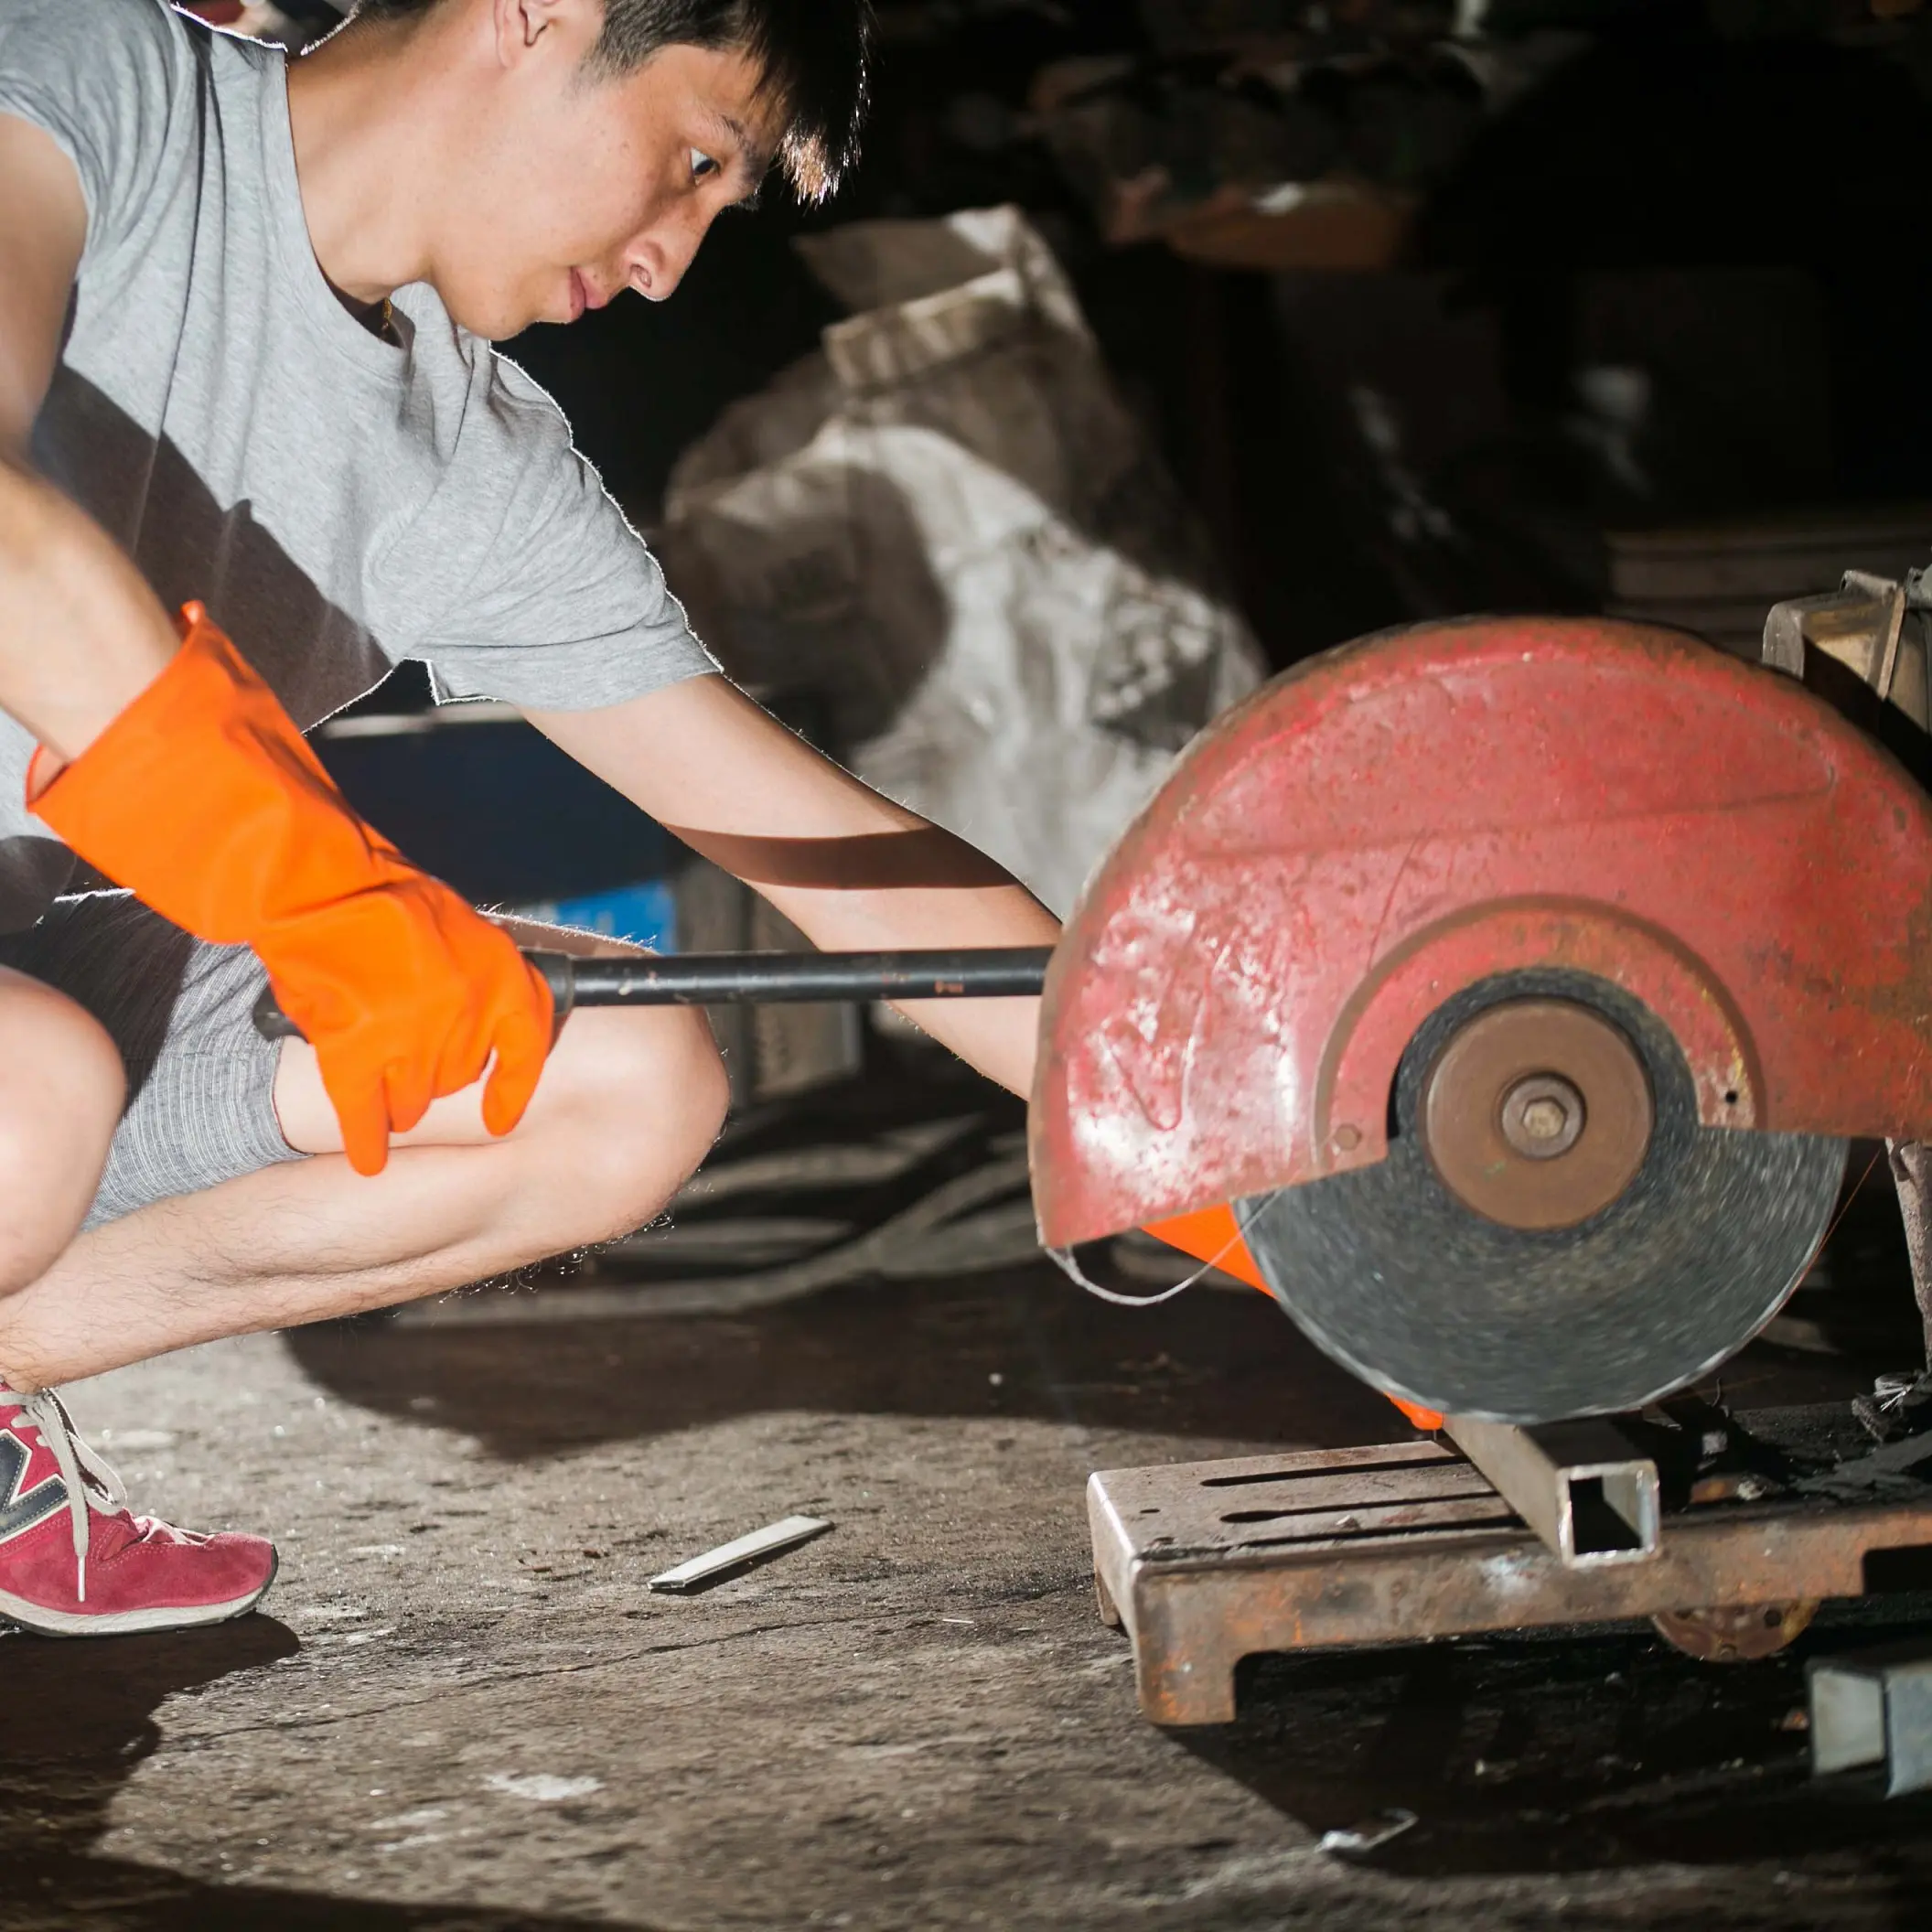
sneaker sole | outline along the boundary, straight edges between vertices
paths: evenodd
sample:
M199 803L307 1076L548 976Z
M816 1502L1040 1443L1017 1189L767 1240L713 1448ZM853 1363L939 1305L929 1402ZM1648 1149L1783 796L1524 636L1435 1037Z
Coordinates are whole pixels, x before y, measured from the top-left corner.
M36 1635L51 1637L80 1637L139 1634L206 1626L234 1619L252 1611L273 1584L280 1564L276 1557L263 1583L243 1596L219 1604L151 1608L105 1614L72 1613L50 1609L0 1591L0 1621Z

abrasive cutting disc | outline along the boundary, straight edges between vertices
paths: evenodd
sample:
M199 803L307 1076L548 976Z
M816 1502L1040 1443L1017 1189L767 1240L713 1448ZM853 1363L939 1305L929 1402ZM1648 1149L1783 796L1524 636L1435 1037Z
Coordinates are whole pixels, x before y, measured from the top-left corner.
M1374 1166L1242 1201L1240 1210L1254 1260L1283 1308L1323 1349L1377 1388L1443 1412L1523 1423L1632 1410L1700 1378L1748 1340L1776 1311L1816 1255L1839 1194L1848 1150L1843 1140L1704 1127L1698 1119L1690 1072L1669 1030L1644 1006L1603 981L1570 971L1546 971L1493 979L1450 1002L1421 1028L1398 1073L1390 1155ZM1527 999L1581 1005L1620 1028L1642 1065L1654 1111L1639 1165L1608 1205L1569 1227L1510 1227L1475 1210L1445 1183L1422 1128L1432 1073L1491 1007Z

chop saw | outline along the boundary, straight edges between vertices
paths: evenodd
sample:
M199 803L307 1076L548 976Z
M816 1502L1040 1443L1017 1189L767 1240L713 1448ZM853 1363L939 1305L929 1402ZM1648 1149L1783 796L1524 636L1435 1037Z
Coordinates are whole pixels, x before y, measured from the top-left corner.
M1636 1410L1709 1372L1767 1323L1806 1270L1828 1229L1852 1135L1916 1141L1932 1132L1932 803L1899 764L1801 684L1667 630L1604 619L1498 619L1419 626L1336 649L1281 676L1208 729L1092 879L1049 968L1030 1147L1042 1240L1057 1249L1227 1201L1265 1288L1321 1348L1379 1388L1438 1412L1516 1424Z

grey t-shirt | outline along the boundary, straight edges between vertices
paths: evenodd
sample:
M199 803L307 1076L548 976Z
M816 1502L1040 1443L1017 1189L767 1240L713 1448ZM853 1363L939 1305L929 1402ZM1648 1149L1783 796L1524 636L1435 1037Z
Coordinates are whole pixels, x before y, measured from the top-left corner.
M393 299L402 349L373 337L342 308L313 258L298 188L281 51L209 29L155 0L0 0L0 109L46 128L77 165L89 209L87 238L61 360L34 432L35 461L124 545L168 608L199 596L306 729L351 701L403 659L426 661L443 695L493 697L531 708L587 709L621 702L715 667L665 586L659 567L572 444L561 412L529 377L453 322L432 288L413 284ZM70 875L72 859L23 804L29 734L0 713L0 932L30 925Z

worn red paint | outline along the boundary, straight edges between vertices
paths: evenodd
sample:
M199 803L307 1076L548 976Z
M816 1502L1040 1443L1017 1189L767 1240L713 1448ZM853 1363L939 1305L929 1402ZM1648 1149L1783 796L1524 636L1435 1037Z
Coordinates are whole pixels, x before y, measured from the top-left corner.
M1049 971L1031 1128L1035 1197L1044 1240L1060 1247L1382 1158L1389 1089L1402 1049L1428 1012L1474 981L1509 968L1565 963L1602 975L1651 1005L1684 1047L1707 1123L1830 1133L1932 1136L1932 802L1890 757L1802 687L1673 632L1600 619L1502 619L1414 628L1332 651L1276 680L1206 731L1093 878Z

